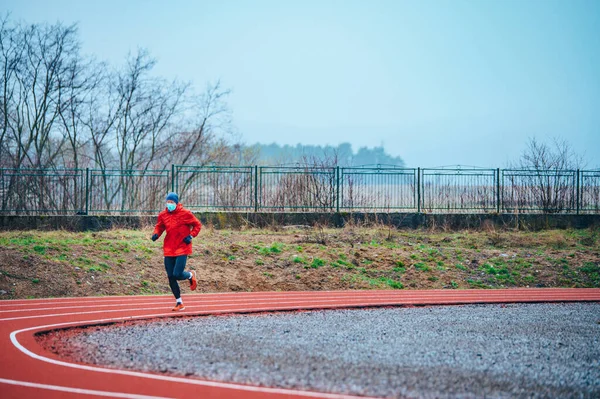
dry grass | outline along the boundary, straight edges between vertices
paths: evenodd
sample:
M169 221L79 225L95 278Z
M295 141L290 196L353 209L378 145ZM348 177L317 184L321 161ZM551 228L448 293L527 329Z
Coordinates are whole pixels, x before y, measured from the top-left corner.
M488 226L479 231L401 230L380 224L370 225L350 224L339 230L324 226L264 229L217 230L207 225L193 242L195 251L188 264L199 272L201 292L288 290L399 289L449 289L523 287L600 287L600 238L597 230L551 230L536 232L501 230ZM160 242L150 242L151 228L140 230L115 230L92 233L46 232L0 232L0 291L0 298L107 295L164 294L170 293L165 276Z

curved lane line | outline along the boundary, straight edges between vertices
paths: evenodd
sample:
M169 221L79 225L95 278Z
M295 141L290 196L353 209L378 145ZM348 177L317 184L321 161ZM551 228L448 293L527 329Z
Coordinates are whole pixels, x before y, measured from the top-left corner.
M373 292L377 295L398 295L404 297L408 297L424 295L422 290L403 291L393 290L384 290L362 291L352 290L350 291L323 291L313 292L291 291L285 294L272 292L232 293L213 293L187 294L186 298L196 298L204 300L219 300L224 296L228 296L238 300L271 298L285 296L285 298L293 297L309 297L309 298L338 296L343 297L351 297L368 295ZM48 298L42 301L36 300L1 300L0 308L37 305L48 305L52 303L57 305L80 304L90 302L96 303L101 302L106 304L115 302L117 306L125 303L117 298L127 298L126 304L137 304L141 301L170 299L170 295L162 295L129 297L125 296L108 297L104 296L74 298ZM463 296L486 296L496 291L500 291L505 295L512 295L522 293L533 295L541 294L545 296L552 294L560 295L571 294L578 296L584 294L597 295L597 289L548 288L511 288L513 289L491 290L478 289L472 290L455 290L454 292ZM449 294L449 290L445 289L425 290L430 294L444 293L445 295ZM20 301L24 303L13 303ZM72 299L74 302L67 302Z
M131 303L125 303L121 302L116 304L111 303L107 304L97 302L92 305L70 306L61 306L42 308L0 310L0 313L29 312L50 310L69 309L97 308L100 307L125 307L131 305ZM196 297L191 299L187 299L185 303L186 307L195 303L200 303L208 306L212 303L217 303L220 305L227 305L241 303L247 303L248 299L229 300L226 302L215 300L217 299L199 298ZM274 295L269 297L261 297L258 299L285 299L289 301L293 299L306 300L307 295L299 296ZM167 302L153 301L151 302L136 302L135 305L161 305L170 306L172 305L172 301ZM398 297L398 295L390 295L373 293L375 294L361 295L361 298L377 298ZM355 296L345 295L329 295L323 297L329 299L327 300L350 299L355 298ZM311 297L312 300L319 297Z
M277 388L272 388L213 381L191 379L187 378L156 375L140 372L105 368L83 365L61 361L45 357L37 354L24 347L18 340L16 336L21 333L38 330L42 331L52 329L86 325L108 323L125 320L138 319L144 319L174 314L172 313L166 313L152 314L93 320L88 320L74 323L70 322L31 327L11 332L10 337L12 344L23 353L35 359L61 366L90 371L111 374L119 374L165 381L242 391L262 393L266 393L328 399L371 399L368 397L326 393ZM268 307L269 308L227 310L226 313L249 312L263 312L274 308ZM33 384L28 382L23 382L26 384ZM103 396L109 396L110 392Z
M250 294L228 294L232 302L246 302L254 300L265 300L269 302L253 302L252 305L268 305L264 307L255 307L237 308L231 303L216 305L207 305L207 296L201 295L188 296L194 299L198 298L202 304L194 307L218 307L229 306L229 308L200 311L176 312L137 315L91 320L86 320L36 326L12 331L10 335L11 343L20 351L31 358L56 365L102 373L126 375L136 377L225 389L231 391L222 393L234 396L236 391L292 396L332 399L347 399L360 397L346 395L253 386L159 375L133 371L111 369L70 363L45 357L37 354L24 347L17 339L17 335L22 333L47 330L60 327L80 326L168 316L179 316L265 312L271 311L309 309L324 309L348 307L424 304L449 304L518 302L571 301L600 301L600 290L528 290L479 291L481 290L451 292L440 290L399 294L393 291L381 291L371 296L363 290L362 295L349 291L333 300L324 298L335 298L339 291L331 291L329 295L319 295L309 292L295 300L283 302L275 301L283 295L274 293L257 296ZM0 383L67 392L78 390L83 394L129 398L156 398L151 396L90 390L0 378ZM41 319L46 317L84 315L95 313L147 311L161 309L162 308L133 308L87 312L77 312L47 315L40 315L0 319L0 321L23 319ZM299 292L289 292L290 296L284 295L287 300ZM129 301L126 305L136 305L143 304ZM38 304L48 306L49 302L41 302ZM95 306L104 306L97 302Z
M288 301L276 301L277 305L303 303L309 302L308 308L317 308L322 305L326 306L325 302L339 302L344 301L351 307L359 306L364 303L364 306L390 306L423 304L427 305L436 303L441 304L497 303L534 302L550 302L554 301L569 302L574 301L581 302L598 300L598 295L594 293L572 297L556 293L551 295L541 296L535 295L524 296L502 293L490 293L483 298L476 296L465 295L458 292L446 295L442 297L424 294L411 296L391 295L366 295L359 297L328 297L332 299L310 298L305 298ZM128 308L79 312L45 314L26 316L0 318L0 322L47 317L70 316L88 314L123 312L132 310L141 311L160 310L171 306L170 305L156 303L159 307L138 308L134 309ZM186 308L210 308L234 305L241 301L244 305L248 300L231 301L216 304L206 301L191 301L186 301ZM268 305L274 303L270 302L253 302L252 305ZM57 308L48 308L45 310L64 309L72 309L69 307L61 307ZM31 309L23 311L40 311L45 309ZM176 314L186 314L189 312L177 312ZM96 308L105 306L97 303ZM201 303L198 305L189 305L195 303ZM280 299L275 297L271 299Z
M12 385L22 386L41 389L64 392L86 395L103 396L108 397L132 399L173 399L175 398L142 395L121 393L119 392L101 391L67 387L54 385L34 383L0 378L0 383Z
M25 354L35 359L61 366L69 367L77 369L110 374L117 374L173 382L220 388L243 391L287 395L292 395L317 398L330 399L377 399L364 396L359 397L355 396L305 391L300 391L288 389L263 387L205 380L201 380L179 377L164 376L140 372L105 368L83 365L56 360L39 355L32 352L20 344L16 337L17 334L33 330L41 329L43 330L62 326L63 327L71 326L73 323L59 323L59 324L40 326L14 331L10 335L11 341L15 347ZM128 319L129 317L124 318L104 319L81 322L81 324L110 322ZM141 319L149 317L155 317L161 315L148 315L136 317ZM110 396L110 392L105 392L105 396ZM25 384L33 384L28 382L23 382ZM147 396L140 396L146 398L150 398Z

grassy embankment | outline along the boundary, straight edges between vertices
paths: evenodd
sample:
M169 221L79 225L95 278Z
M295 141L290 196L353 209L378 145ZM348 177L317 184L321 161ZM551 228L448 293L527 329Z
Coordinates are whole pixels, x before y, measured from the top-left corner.
M454 232L399 230L383 226L369 228L350 226L343 229L219 230L205 228L194 242L195 252L187 264L199 272L199 292L290 290L387 289L454 289L520 287L600 287L600 234L598 230L552 230L537 232L509 231L462 231ZM0 299L66 296L168 294L169 290L162 262L161 242L150 242L151 229L77 233L57 231L0 232Z

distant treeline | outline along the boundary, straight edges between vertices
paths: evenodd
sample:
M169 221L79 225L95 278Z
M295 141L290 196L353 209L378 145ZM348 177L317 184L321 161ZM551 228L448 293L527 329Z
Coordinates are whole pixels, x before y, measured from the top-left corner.
M342 143L337 146L303 145L298 143L296 146L273 144L260 144L258 143L248 147L256 155L258 164L266 165L302 163L306 162L313 163L316 161L325 165L351 166L370 165L380 164L385 165L406 166L401 157L395 157L386 153L382 146L377 146L372 148L364 147L360 147L356 153L350 143Z

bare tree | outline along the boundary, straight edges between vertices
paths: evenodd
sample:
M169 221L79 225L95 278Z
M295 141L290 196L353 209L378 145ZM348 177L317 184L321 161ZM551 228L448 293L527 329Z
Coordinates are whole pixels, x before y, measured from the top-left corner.
M114 128L115 132L116 148L119 155L119 165L120 169L146 168L150 166L158 155L162 155L161 147L168 139L165 135L173 130L173 121L181 110L180 106L188 86L177 82L168 83L162 79L151 77L150 73L156 62L146 50L139 50L137 54L129 57L126 68L118 76L116 91L120 106Z
M153 202L152 195L162 196L161 187L166 187L164 170L172 163L200 165L249 162L256 156L235 143L230 112L226 102L229 91L222 88L220 82L209 84L201 94L192 93L188 84L156 77L152 72L156 62L145 49L128 56L123 69L113 70L107 65L82 56L76 26L13 23L7 15L0 18L0 171L2 209L79 209L83 202L81 169L89 167L91 193L97 196L99 209L131 209ZM31 168L32 172L22 173L24 168Z
M166 152L170 155L163 160L170 163L204 165L211 163L218 163L228 151L225 136L231 133L231 112L225 100L231 92L222 88L219 80L213 84L208 84L204 92L200 94L192 94L187 100L187 107L186 112L191 121L188 127L173 135L173 139L166 145ZM169 164L165 163L165 167Z
M19 73L15 74L19 91L18 99L14 102L16 114L15 125L13 133L18 144L17 163L18 168L24 164L37 168L55 165L55 160L60 151L65 140L54 130L62 97L65 88L61 83L68 72L68 63L78 56L79 46L74 25L65 27L60 24L55 25L35 25L22 29L22 42L25 48L25 54L19 66ZM53 134L56 139L52 142Z
M538 141L534 138L530 138L526 149L516 163L512 165L510 170L503 171L504 177L503 188L504 208L512 211L539 210L545 213L556 213L574 208L575 195L574 191L577 172L580 168L584 167L583 158L577 154L566 140L555 138L551 144Z
M530 138L528 142L526 150L522 154L520 159L517 165L523 169L546 170L573 170L580 169L584 167L583 157L576 153L568 141L558 138L554 138L550 144L538 141L534 138Z
M15 76L18 70L18 66L22 61L24 47L20 41L21 37L18 34L18 28L11 25L7 15L0 20L0 54L1 68L0 83L2 91L2 96L0 99L0 116L2 125L0 127L0 167L10 167L14 166L12 156L15 144L14 137L12 133L14 113L13 101L18 90L17 83Z
M3 167L22 168L36 168L38 171L25 174L15 172L3 177L3 186L7 187L2 199L3 210L11 200L13 207L25 210L32 208L48 209L58 209L65 206L65 199L73 198L65 192L72 179L54 174L48 176L42 168L55 168L60 165L61 152L65 143L65 137L57 124L62 95L68 90L66 78L68 71L68 65L78 58L79 44L75 26L51 25L30 25L12 24L7 15L0 23L0 63L2 67L1 79L2 90L1 107L0 150Z

